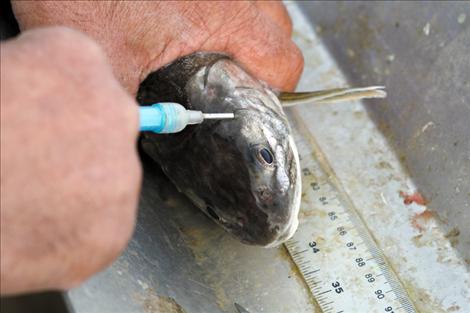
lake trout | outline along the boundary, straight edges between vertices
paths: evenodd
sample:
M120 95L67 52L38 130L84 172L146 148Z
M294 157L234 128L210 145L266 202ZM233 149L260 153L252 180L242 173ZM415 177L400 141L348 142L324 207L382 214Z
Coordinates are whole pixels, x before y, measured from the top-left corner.
M287 118L283 111L280 99L288 106L306 102L328 103L359 98L385 96L382 87L374 87L351 89L338 89L305 93L281 93L279 96L266 85L245 72L242 67L225 55L214 53L196 53L181 58L151 74L142 82L138 91L137 100L140 105L149 105L159 102L178 102L188 109L211 113L235 113L235 120L208 120L199 125L190 126L180 133L166 135L144 132L141 136L142 149L154 160L159 163L165 173L175 186L209 217L231 234L244 243L269 247L278 245L291 237L297 228L301 194L301 181L299 157Z

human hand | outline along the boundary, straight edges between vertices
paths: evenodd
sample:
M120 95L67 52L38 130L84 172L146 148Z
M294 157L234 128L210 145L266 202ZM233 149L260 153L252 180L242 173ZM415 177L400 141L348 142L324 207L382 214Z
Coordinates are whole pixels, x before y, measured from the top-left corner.
M63 289L72 287L110 263L125 246L133 230L141 173L136 148L138 128L138 106L114 77L104 54L99 46L86 36L74 30L63 28L50 28L29 31L14 39L1 44L1 236L1 293L6 294L47 289Z
M13 9L22 29L48 25L65 25L81 30L96 39L103 47L110 60L115 74L123 86L134 96L137 91L139 83L150 73L180 57L196 51L224 52L230 55L256 77L279 89L289 91L295 87L303 68L303 59L300 51L290 39L292 28L289 17L282 3L278 2L220 1L162 1L97 2L55 1L13 1Z

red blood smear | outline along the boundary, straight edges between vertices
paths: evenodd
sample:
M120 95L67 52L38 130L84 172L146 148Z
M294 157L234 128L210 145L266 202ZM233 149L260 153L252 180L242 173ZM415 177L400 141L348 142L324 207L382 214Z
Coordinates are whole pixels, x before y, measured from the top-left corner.
M415 228L419 230L419 232L423 232L424 230L424 226L434 215L434 213L432 211L426 210L422 212L414 215L411 220L411 225Z
M414 202L415 203L419 205L425 205L428 203L426 199L418 192L416 192L412 194L408 194L404 193L406 192L400 191L400 195L404 200L404 204L408 205Z

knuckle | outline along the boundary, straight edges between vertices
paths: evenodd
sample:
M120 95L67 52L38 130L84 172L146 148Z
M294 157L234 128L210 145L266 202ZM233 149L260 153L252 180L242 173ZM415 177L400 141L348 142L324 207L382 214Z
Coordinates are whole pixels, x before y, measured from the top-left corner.
M129 95L122 91L122 98L121 96L122 102L121 107L122 109L120 114L121 114L122 121L121 122L128 126L125 130L126 132L130 132L131 135L134 136L138 134L139 116L138 105Z
M94 253L99 249L102 253L102 259L98 262L95 270L93 271L99 270L108 265L119 256L126 247L132 235L134 227L135 217L135 208L131 205L124 205L115 208L122 210L116 217L107 217L112 220L99 227L96 231L94 242L98 249L93 249ZM105 228L106 234L103 233L103 225ZM97 237L100 238L96 244Z
M288 12L285 6L281 3L280 2L279 7L280 13L279 13L281 17L282 23L285 29L289 36L292 34L293 28L293 24Z
M284 23L286 31L289 35L290 36L293 32L293 25L292 21L289 16L286 16Z
M77 203L86 203L80 206L81 215L74 215L73 229L71 233L77 234L64 241L68 248L72 248L72 252L67 262L67 267L59 288L66 289L76 286L94 274L112 263L122 252L126 247L132 235L135 223L142 170L138 161L138 157L134 147L126 143L126 146L120 145L115 152L101 158L94 167L89 169L93 174L85 173L84 190L78 196ZM113 153L115 158L111 163L109 159Z
M289 72L291 73L292 80L294 80L296 84L302 73L304 65L304 58L302 53L300 49L292 42L292 43L289 54L290 66Z
M98 114L103 116L104 122L100 126L101 130L105 136L109 136L110 143L115 142L121 145L119 149L125 149L126 153L134 150L139 133L139 115L138 106L128 95L123 93L122 97L115 97L117 100L112 105L113 115L108 114L109 110L109 106L102 106L96 110L99 110ZM111 93L114 97L120 93L115 92Z
M64 291L72 289L77 287L84 282L93 275L94 272L91 272L88 274L82 272L78 275L69 274L67 273L66 275L62 276L61 280L55 284L52 284L51 288L56 288Z
M123 250L131 236L134 226L137 203L137 194L130 190L127 192L121 192L115 197L114 201L110 201L111 206L108 209L104 217L107 219L97 224L91 232L90 240L93 240L92 244L100 246L101 250L106 261L113 259ZM99 238L96 243L97 238Z
M282 73L282 75L276 75L276 87L288 91L294 89L302 73L304 65L304 59L301 51L293 42L289 40L289 43L285 47L287 48L281 53L282 57L276 62L278 66L275 70L277 74Z
M132 235L134 226L135 216L135 209L129 206L122 205L118 207L116 206L109 210L110 216L105 217L106 221L101 220L91 227L86 237L81 239L78 243L79 248L74 255L75 256L59 283L59 288L64 289L69 289L77 286L82 283L96 273L102 270L111 264L114 260L118 258L127 245ZM117 210L121 213L112 215L112 210Z
M300 72L298 73L302 72L304 65L304 58L303 54L299 48L294 44L293 46L292 57L292 61L295 65L294 67L295 71Z

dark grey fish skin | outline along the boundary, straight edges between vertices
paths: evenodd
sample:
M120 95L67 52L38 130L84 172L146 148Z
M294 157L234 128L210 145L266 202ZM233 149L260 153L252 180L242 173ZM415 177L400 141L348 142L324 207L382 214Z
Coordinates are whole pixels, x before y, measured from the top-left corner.
M189 109L198 110L208 113L235 113L235 120L207 121L199 125L190 126L180 133L163 135L146 132L142 134L141 142L143 150L160 165L165 173L180 191L187 195L193 203L227 231L245 243L264 246L274 246L290 238L297 228L301 188L300 168L297 151L288 122L277 97L263 84L246 73L241 67L224 55L212 53L197 53L184 57L148 76L139 89L137 99L141 105L149 105L158 102L177 102Z

